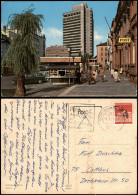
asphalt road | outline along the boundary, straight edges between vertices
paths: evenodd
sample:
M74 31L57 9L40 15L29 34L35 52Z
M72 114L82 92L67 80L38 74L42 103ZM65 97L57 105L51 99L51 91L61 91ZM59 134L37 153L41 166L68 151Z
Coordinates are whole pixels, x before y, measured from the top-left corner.
M79 84L72 85L71 87L65 84L55 84L57 85L47 82L48 83L38 84L30 84L25 86L26 88L27 97L136 97L136 87L132 85L128 79L124 77L120 77L120 82L116 84L111 76L110 72L106 71L106 77L104 82L102 83L100 75L97 79L96 84L92 83L89 86L87 82L83 83L79 85ZM3 96L6 97L13 97L15 92L16 87L12 82L12 78L15 76L3 76L5 77L1 77L1 91Z

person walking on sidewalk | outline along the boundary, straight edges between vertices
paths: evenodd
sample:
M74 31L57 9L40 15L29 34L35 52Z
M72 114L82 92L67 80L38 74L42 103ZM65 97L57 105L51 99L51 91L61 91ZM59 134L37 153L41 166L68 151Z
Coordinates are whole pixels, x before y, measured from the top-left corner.
M116 68L113 75L114 79L115 82L120 82L120 80L118 74L118 70Z
M77 70L77 80L80 85L81 82L81 75L80 70Z
M122 75L123 71L123 70L122 66L120 70L120 75Z
M104 68L101 68L100 73L101 79L103 83L104 81L105 73L103 69Z
M88 69L87 74L87 78L89 85L90 85L92 78L92 73L90 69Z
M93 72L93 76L92 80L93 80L95 84L96 82L97 76L97 72L94 68Z

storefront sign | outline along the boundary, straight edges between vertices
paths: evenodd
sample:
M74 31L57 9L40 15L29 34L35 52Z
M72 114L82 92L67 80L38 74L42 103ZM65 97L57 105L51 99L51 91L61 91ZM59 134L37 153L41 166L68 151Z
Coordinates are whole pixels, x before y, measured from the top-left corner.
M119 43L130 43L131 41L131 37L128 37L124 38L119 38Z

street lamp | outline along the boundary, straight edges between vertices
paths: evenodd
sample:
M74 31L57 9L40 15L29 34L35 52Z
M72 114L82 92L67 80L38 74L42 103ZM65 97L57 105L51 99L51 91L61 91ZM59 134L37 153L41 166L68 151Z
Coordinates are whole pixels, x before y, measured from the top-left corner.
M69 46L68 50L69 54L69 88L70 86L70 54L71 48Z

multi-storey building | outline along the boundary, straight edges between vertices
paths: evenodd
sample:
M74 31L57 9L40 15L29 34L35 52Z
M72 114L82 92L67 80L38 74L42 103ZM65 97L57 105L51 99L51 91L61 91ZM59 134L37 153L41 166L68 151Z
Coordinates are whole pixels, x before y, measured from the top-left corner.
M6 53L8 49L10 44L10 40L9 39L6 35L2 34L1 35L1 62Z
M81 52L82 55L86 53L93 56L94 54L94 26L93 13L92 8L88 8L87 3L83 3L76 5L72 6L72 11L63 14L63 45L68 47L71 48L71 56L79 56L80 52Z
M107 64L109 69L112 70L113 70L112 61L112 46L111 35L109 32L107 41L108 49L108 53Z
M108 59L108 49L107 42L103 43L99 43L101 44L97 45L97 63L103 66L103 69L107 63Z
M68 57L69 55L68 48L65 46L59 46L55 45L57 46L51 46L46 48L46 51L45 56L48 57Z
M45 55L46 44L46 40L45 35L35 35L34 42L34 44L37 50L38 54L38 58L40 59L40 57L44 57Z
M38 54L38 58L45 56L45 46L46 48L45 44L46 40L45 35L36 35L34 39L34 43L36 47ZM9 38L10 41L12 41L14 37L18 34L18 31L17 30L7 29L6 30L6 26L3 26L3 30L1 31L1 35L2 34Z
M113 68L123 69L123 75L129 78L132 82L137 83L137 1L120 1L118 5L117 14L116 12L116 17L113 19L111 29L112 42L112 46L113 54L112 52L113 62ZM130 42L126 43L121 43L119 42L119 38L131 38Z
M11 42L13 39L16 35L18 33L17 30L7 29L6 28L5 24L3 27L3 30L1 30L1 34L5 35L6 36L10 39Z

